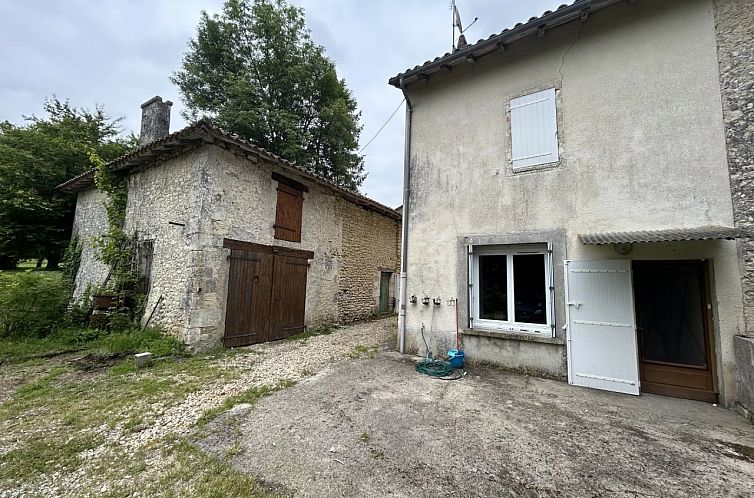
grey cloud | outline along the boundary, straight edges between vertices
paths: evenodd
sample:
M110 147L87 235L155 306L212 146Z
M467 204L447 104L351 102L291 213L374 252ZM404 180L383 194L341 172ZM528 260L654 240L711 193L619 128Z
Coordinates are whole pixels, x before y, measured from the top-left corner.
M0 104L0 119L21 122L22 116L40 112L43 99L54 94L61 98L70 98L74 105L88 107L101 103L111 116L124 116L124 131L139 131L139 104L157 94L174 101L173 130L182 127L180 96L168 77L178 68L188 40L194 34L201 9L212 13L221 10L222 0L134 0L130 1L102 0L0 0ZM313 39L324 46L359 103L364 127L361 138L362 146L370 139L402 100L401 92L387 85L387 79L399 72L449 51L451 40L450 13L447 1L405 1L288 0L305 8ZM368 176L363 188L366 194L390 206L401 204L404 112L400 110L390 123L365 151ZM479 16L479 21L468 31L467 38L472 42L555 7L561 2L551 0L458 0L460 12L467 23Z

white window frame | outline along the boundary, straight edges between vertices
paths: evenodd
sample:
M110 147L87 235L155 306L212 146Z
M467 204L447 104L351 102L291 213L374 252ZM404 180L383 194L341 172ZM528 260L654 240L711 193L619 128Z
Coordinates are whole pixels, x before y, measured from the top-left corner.
M546 165L553 165L560 160L557 112L557 93L554 87L513 98L509 101L511 152L510 161L513 172L524 171ZM532 106L537 106L538 110L533 115L531 111ZM532 150L534 144L538 145L538 149Z
M471 283L470 328L477 329L495 330L543 336L553 336L552 283L552 263L551 250L547 244L528 244L526 245L504 246L474 246L469 248ZM513 255L530 255L539 254L544 256L544 285L546 300L546 324L538 324L519 322L515 322L515 306L513 260ZM479 302L479 256L502 256L507 256L507 306L509 321L500 320L480 319Z

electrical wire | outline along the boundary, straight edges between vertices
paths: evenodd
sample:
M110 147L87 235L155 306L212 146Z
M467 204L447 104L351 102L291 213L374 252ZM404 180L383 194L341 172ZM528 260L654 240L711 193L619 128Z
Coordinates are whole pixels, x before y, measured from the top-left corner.
M360 155L377 137L392 119L394 117L405 101L405 98L404 98L383 125L379 129L369 141L359 150L358 155Z

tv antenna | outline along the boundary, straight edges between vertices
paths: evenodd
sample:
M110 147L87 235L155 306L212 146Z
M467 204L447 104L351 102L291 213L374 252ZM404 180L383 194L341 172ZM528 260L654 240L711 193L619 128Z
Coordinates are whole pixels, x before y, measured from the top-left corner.
M471 24L467 25L466 29L463 28L459 12L458 11L455 0L450 0L450 7L452 19L452 51L454 52L456 49L456 39L455 35L456 27L458 27L459 35L461 36L474 24L478 21L478 17L475 17ZM465 36L464 38L464 46L465 44Z

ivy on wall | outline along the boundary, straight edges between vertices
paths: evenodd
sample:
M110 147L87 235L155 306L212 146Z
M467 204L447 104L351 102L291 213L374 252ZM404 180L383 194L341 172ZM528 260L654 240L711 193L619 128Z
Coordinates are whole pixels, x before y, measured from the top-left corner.
M129 309L135 319L143 312L145 291L143 287L144 279L139 271L136 234L129 236L125 231L125 224L128 192L126 175L118 172L107 166L107 163L92 150L88 155L95 169L95 186L106 195L105 207L108 224L106 233L94 240L98 258L102 262L110 267L110 274L103 286L95 293L117 296L120 307Z

